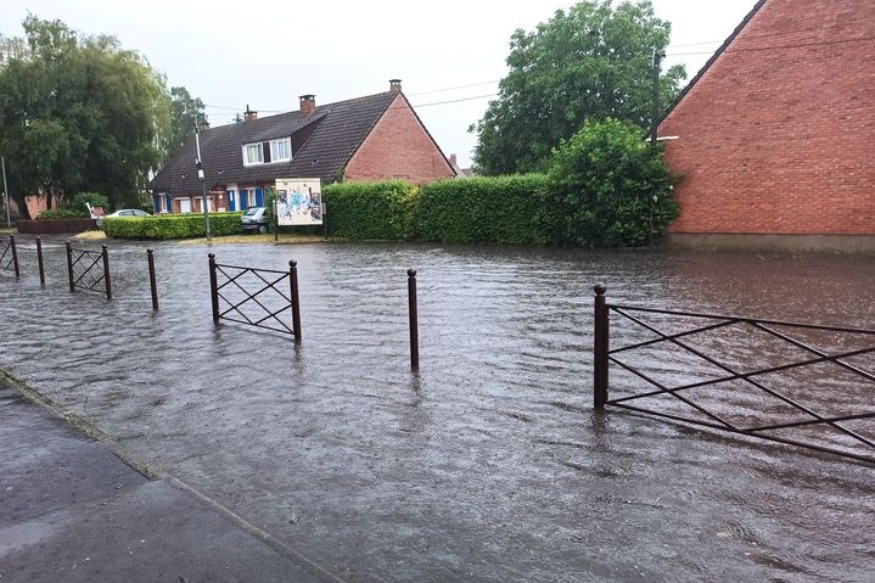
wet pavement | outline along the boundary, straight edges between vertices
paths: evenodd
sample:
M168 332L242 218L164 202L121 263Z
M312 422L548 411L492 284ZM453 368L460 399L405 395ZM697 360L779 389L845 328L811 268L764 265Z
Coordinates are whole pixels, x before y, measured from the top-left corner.
M121 581L128 583L166 581L173 583L203 581L220 582L255 581L316 583L333 581L280 546L276 548L241 524L237 524L169 482L162 480L151 481L119 459L105 444L94 441L44 409L24 401L17 391L0 379L0 487L3 503L0 507L0 581L111 583Z
M595 253L579 251L366 244L154 246L162 309L150 312L144 245L110 243L114 300L67 291L62 239L44 242L49 278L44 290L38 284L34 246L21 236L22 281L0 275L0 366L114 438L135 456L169 473L346 581L680 581L703 580L778 581L869 581L875 566L875 468L790 447L694 429L616 411L592 412L592 285L604 280L611 302L875 328L875 261L868 257L642 252ZM288 337L232 325L212 325L206 254L212 250L219 262L284 270L292 258L299 264L303 343L297 350ZM409 373L406 268L418 267L421 373ZM872 397L841 385L817 400L846 399L872 406Z

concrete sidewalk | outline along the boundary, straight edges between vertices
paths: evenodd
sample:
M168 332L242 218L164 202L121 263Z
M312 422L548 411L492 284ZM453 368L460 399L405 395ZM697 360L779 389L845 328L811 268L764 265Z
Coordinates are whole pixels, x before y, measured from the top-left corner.
M35 582L217 582L310 582L340 581L278 542L237 521L177 486L172 478L150 480L118 458L108 446L90 438L44 408L25 401L16 389L6 386L0 378L0 583L24 581Z

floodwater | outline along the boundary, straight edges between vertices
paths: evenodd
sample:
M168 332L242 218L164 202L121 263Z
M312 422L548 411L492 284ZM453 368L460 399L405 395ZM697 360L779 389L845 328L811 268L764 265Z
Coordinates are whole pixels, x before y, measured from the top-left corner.
M44 242L49 282L40 289L32 240L19 238L23 279L0 275L0 365L67 409L91 421L134 454L191 485L346 581L436 582L705 581L871 581L875 566L875 466L826 454L667 422L609 408L604 414L592 411L592 287L605 281L609 302L875 329L875 261L870 257L766 255L725 253L597 252L510 248L363 244L155 246L161 310L151 313L144 244L110 243L114 299L67 290L62 239ZM227 323L215 328L210 316L207 251L223 263L280 270L298 260L303 343L298 349L288 336ZM817 370L804 378L789 376L778 381L808 404L851 403L871 412L874 387L830 370ZM410 374L407 318L407 267L418 268L421 373ZM681 356L643 353L639 361L687 382L692 373ZM646 338L612 318L612 343ZM733 358L750 363L782 351L756 347ZM872 355L855 359L854 367L875 371ZM722 408L759 407L750 395ZM871 418L852 429L875 439ZM833 336L829 342L849 348L857 341ZM616 385L630 388L630 379L617 373ZM735 331L737 336L760 342L754 333ZM725 345L710 338L709 351Z

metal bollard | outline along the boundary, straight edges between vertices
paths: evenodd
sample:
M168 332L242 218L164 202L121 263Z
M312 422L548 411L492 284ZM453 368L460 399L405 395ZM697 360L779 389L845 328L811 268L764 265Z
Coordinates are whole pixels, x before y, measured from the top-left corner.
M43 256L42 247L41 237L36 237L36 243L38 260L38 264L39 274L41 286L45 286L45 277L44 260Z
M411 368L414 372L419 370L419 344L418 319L416 269L411 267L407 272L408 276L409 321L410 333L410 350Z
M209 271L211 291L212 313L215 325L219 323L219 308L218 289L216 269L215 254L209 252L208 256L209 260Z
M65 244L66 248L68 271L70 292L75 292L75 284L73 267L72 250L72 245L70 241L66 241Z
M159 309L157 288L156 281L155 269L153 251L152 249L147 249L147 254L149 273L152 304L153 311L157 311Z
M10 244L15 275L16 279L20 277L20 271L15 240L14 235L9 235Z
M112 295L111 280L108 253L108 248L105 244L101 246L102 248L102 256L104 271L105 284L106 294L107 300L112 300Z
M297 267L297 262L291 259L289 262L290 269L289 273L290 277L290 286L292 307L293 331L295 344L300 344L302 339L300 315L298 286Z
M595 293L594 324L594 407L602 410L608 401L609 329L609 314L605 299L606 286L599 282L594 288Z

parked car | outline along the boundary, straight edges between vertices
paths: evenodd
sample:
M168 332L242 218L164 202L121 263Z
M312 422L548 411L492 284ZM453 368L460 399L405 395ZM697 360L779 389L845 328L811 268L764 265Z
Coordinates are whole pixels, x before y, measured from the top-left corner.
M241 229L245 232L257 231L260 233L265 233L268 231L269 221L266 212L266 207L250 207L241 218Z
M115 218L119 217L124 218L139 218L151 216L150 214L140 209L120 209L106 215L98 217L96 220L98 227L102 226L103 220L105 218Z

